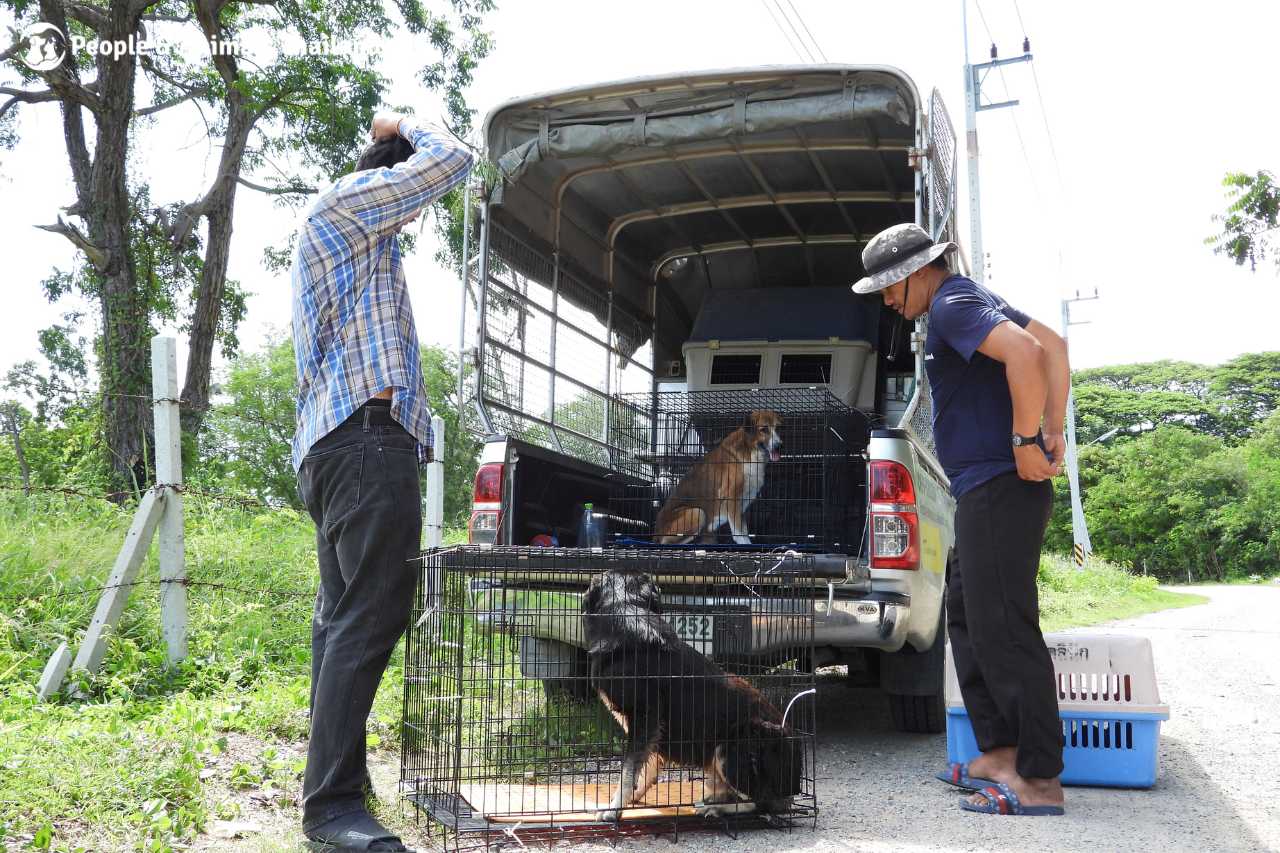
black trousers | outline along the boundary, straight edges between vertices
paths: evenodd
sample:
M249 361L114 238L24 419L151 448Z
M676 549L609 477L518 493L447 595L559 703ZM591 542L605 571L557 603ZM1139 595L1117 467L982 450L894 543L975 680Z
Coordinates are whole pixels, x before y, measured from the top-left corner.
M393 648L408 625L416 574L408 560L419 552L421 532L421 511L416 439L391 419L387 407L367 404L344 423L317 442L304 459L299 472L299 489L316 528L320 582L312 622L311 726L303 793L303 827L306 832L332 819L364 808L364 787L368 778L366 762L366 721Z
M1036 580L1041 549L1052 506L1053 491L1051 482L1028 482L1011 473L997 477L961 496L956 509L956 558L947 587L948 628L961 692L980 749L985 752L998 747L1017 747L1017 772L1025 778L1056 778L1062 771L1062 738L1053 665L1040 630Z

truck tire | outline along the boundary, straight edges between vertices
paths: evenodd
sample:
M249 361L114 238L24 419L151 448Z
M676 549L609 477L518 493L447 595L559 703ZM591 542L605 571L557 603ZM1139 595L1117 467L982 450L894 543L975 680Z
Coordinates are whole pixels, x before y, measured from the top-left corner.
M892 722L896 730L908 733L933 734L945 731L944 668L946 635L945 603L940 607L937 630L933 644L928 650L922 652L908 647L896 653L884 655L882 661L881 684L888 695Z
M935 734L945 730L945 713L943 696L939 694L927 696L889 694L891 716L894 728L898 731L908 733Z

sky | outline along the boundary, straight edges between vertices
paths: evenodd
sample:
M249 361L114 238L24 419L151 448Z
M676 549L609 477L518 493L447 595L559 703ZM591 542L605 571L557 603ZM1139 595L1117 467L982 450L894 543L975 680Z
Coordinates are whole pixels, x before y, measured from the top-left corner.
M1251 274L1203 245L1224 202L1223 173L1280 168L1280 118L1274 108L1274 33L1280 30L1280 4L1226 0L1211 5L1140 2L968 0L968 45L973 62L985 62L993 38L1003 58L1019 55L1024 34L1030 38L1034 60L990 73L982 86L986 101L1021 100L1020 106L978 114L982 225L991 288L1021 309L1058 329L1064 296L1098 294L1099 300L1076 304L1070 334L1073 367L1168 359L1218 363L1241 353L1279 348L1280 278L1272 265ZM480 66L467 96L481 119L495 105L520 95L642 75L726 67L810 63L796 36L782 21L773 0L647 0L643 3L501 0L487 22L497 48ZM0 154L0 248L8 297L0 317L0 371L37 353L36 333L77 303L47 304L39 285L53 267L70 268L74 253L65 239L32 227L53 222L72 197L57 107L43 104L22 107L19 148ZM923 96L936 86L948 105L961 148L961 235L969 239L964 129L962 0L898 0L894 2L777 0L802 18L820 54L833 63L894 65L912 76ZM251 294L239 338L250 351L288 331L289 277L268 273L261 265L262 249L285 242L297 215L242 187L238 196L230 274ZM177 108L138 142L157 200L189 200L207 185L218 155L193 109ZM434 263L429 225L421 247L405 264L420 337L424 343L457 347L460 299L457 279ZM415 86L415 72L423 54L411 41L383 45L393 102L413 103L428 121L441 115L440 103Z

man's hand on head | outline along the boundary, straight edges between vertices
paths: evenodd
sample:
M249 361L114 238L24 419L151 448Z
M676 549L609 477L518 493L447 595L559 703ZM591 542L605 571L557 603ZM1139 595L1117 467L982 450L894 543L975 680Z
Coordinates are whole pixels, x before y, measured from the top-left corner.
M375 115L371 123L370 134L372 140L376 141L396 137L399 133L400 121L406 117L401 114L389 112L380 112Z

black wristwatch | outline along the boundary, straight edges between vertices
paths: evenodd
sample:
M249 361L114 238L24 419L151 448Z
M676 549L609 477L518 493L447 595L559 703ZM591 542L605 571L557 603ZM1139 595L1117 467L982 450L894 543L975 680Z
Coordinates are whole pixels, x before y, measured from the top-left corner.
M1033 436L1024 436L1017 433L1012 433L1012 447L1018 447L1036 444L1042 433L1039 431Z

